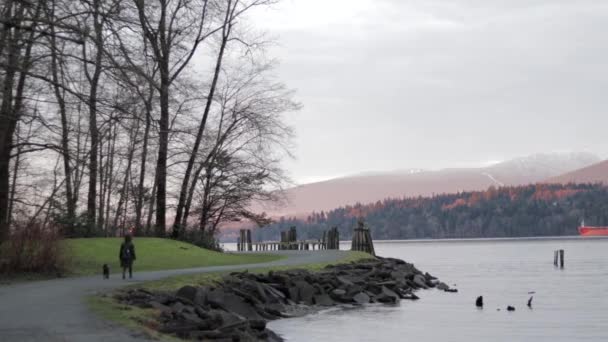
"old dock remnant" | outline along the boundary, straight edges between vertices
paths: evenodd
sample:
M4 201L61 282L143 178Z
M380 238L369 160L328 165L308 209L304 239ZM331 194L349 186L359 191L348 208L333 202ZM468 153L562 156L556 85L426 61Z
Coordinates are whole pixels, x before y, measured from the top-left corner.
M251 251L253 250L251 234L251 230L249 229L240 229L238 241L237 239L237 250L240 251Z
M326 248L326 249L333 250L339 250L339 233L338 228L334 226L329 230L328 231L323 233L323 240L322 240Z
M352 240L351 250L356 251L361 251L366 252L375 256L375 252L371 235L369 228L364 223L363 219L359 219L357 226L354 230Z
M280 241L261 241L252 243L253 247L255 251L293 250L324 250L328 249L339 250L339 232L337 227L334 227L327 231L325 231L320 239L312 239L298 240L296 227L294 226L285 231L280 232Z

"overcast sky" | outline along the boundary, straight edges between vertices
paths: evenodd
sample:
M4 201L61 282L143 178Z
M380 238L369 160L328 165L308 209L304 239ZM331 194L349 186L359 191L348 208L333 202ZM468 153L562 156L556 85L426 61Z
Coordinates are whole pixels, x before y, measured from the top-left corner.
M305 107L290 119L297 132L295 155L298 159L285 163L292 177L300 183L362 172L414 168L438 168L476 165L541 152L566 151L589 151L608 158L608 1L542 0L419 0L284 0L272 10L255 16L256 26L261 27L277 38L278 44L269 53L280 60L278 76L297 92L297 98Z

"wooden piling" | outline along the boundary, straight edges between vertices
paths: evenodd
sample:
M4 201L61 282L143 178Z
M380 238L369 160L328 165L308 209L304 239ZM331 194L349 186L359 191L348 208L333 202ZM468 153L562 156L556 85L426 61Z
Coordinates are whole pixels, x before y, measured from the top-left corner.
M563 268L564 268L564 262L565 264L564 255L565 253L563 249L561 249L559 250L560 260L560 267Z
M357 251L361 251L366 252L375 256L375 252L372 239L371 234L369 230L365 225L363 219L360 219L357 228L354 229L352 242L351 245L351 250Z
M289 231L288 234L288 240L290 248L288 249L298 249L297 240L297 231L295 226L291 226Z
M252 230L248 229L246 231L247 250L248 251L252 251L252 242L251 231Z
M555 250L554 253L554 266L557 267L558 265L558 250Z
M337 227L333 227L327 232L326 236L324 233L324 238L326 238L325 245L326 243L326 249L330 249L339 250L339 233Z

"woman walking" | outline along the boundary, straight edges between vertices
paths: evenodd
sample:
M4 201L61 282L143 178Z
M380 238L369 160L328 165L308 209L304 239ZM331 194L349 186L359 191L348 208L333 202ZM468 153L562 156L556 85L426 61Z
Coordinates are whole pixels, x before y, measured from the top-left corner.
M132 278L132 265L134 260L136 260L135 248L132 242L132 239L130 235L126 235L124 241L121 245L119 255L120 260L122 269L122 278L125 279L125 275L127 268L129 272L129 278Z

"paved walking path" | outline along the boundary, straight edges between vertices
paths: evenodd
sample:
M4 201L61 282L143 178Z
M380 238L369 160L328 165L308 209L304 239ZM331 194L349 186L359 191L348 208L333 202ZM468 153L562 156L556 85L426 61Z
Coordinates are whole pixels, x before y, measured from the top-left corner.
M343 257L345 252L327 250L323 251L291 251L269 252L288 256L286 258L271 262L246 265L216 266L199 268L134 273L134 279L125 281L117 274L113 274L109 280L103 280L101 276L57 279L4 286L0 286L0 342L25 341L46 341L50 342L63 341L117 342L146 341L145 338L116 325L102 320L90 311L85 302L86 296L94 293L144 281L157 280L171 276L189 274L278 266L294 266L313 263L333 262Z

